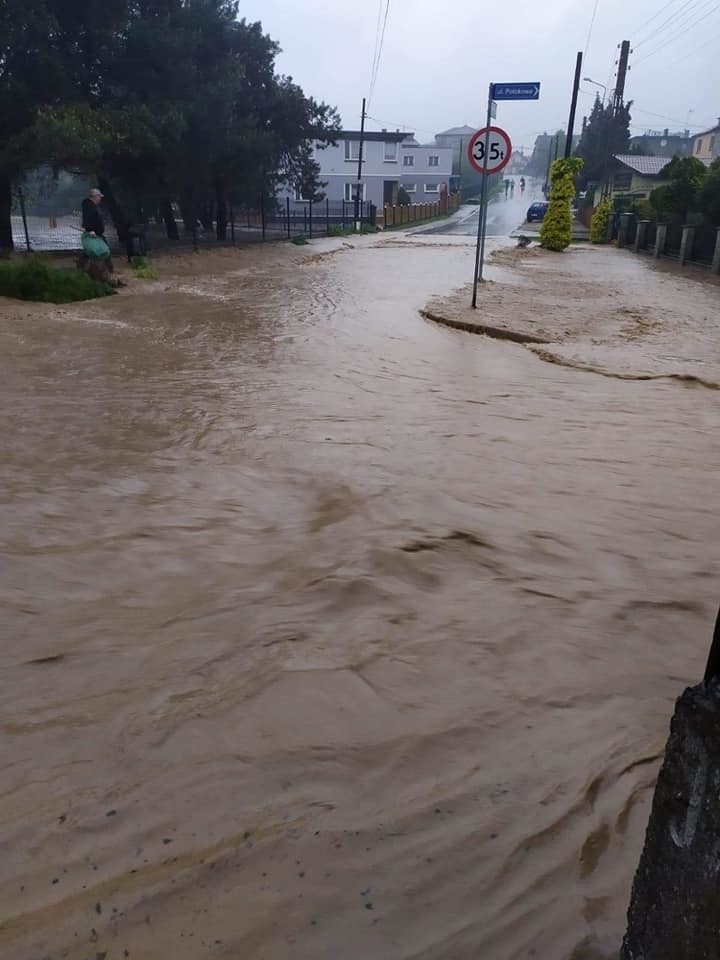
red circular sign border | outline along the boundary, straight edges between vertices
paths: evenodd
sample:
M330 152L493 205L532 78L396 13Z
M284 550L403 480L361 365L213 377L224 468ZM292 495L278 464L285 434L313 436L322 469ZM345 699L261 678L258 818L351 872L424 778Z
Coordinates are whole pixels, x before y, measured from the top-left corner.
M497 173L504 169L510 161L512 152L512 142L507 132L502 128L495 126L489 126L490 133L499 133L506 141L508 145L508 150L505 159L498 165L487 169L488 176ZM468 161L475 171L481 173L486 173L484 166L478 163L472 155L473 146L480 135L484 135L487 128L481 128L473 134L468 143L467 152Z

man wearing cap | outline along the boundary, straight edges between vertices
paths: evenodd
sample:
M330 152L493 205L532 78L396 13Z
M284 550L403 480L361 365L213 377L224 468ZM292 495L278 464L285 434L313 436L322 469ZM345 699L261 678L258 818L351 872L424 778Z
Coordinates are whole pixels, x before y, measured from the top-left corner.
M96 188L92 188L89 192L88 196L82 201L82 225L84 230L91 236L104 237L104 224L102 216L98 208L103 196L100 190Z
M83 258L79 264L84 270L88 262L97 262L102 261L107 272L113 272L113 267L110 249L104 237L104 222L98 206L104 196L98 188L92 188L82 203L82 221L83 233L81 239Z

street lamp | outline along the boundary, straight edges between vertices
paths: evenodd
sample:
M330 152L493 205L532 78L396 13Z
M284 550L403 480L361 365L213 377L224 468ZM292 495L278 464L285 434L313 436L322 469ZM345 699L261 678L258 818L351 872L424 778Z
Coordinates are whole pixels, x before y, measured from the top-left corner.
M603 93L602 104L604 105L607 94L607 86L603 84L593 80L588 77L584 77L583 81L597 86L603 88Z

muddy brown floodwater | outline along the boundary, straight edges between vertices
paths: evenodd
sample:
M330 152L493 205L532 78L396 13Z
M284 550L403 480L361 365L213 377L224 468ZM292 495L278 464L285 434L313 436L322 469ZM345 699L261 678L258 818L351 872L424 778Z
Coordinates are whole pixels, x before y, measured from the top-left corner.
M0 954L4 960L116 959L189 960L593 960L615 957L674 697L701 675L718 593L718 393L696 382L624 380L548 362L527 348L438 327L418 314L429 299L461 287L472 270L472 241L370 240L168 259L158 284L137 283L109 301L62 307L0 305L0 414L2 418L2 782L0 786ZM629 253L584 250L585 260L555 260L613 286L622 309L657 307L682 320L704 303L686 363L696 369L716 339L718 288L656 272ZM541 298L530 297L525 309L571 324L593 310L594 294L552 294L552 266ZM499 255L488 276L519 289L530 274Z

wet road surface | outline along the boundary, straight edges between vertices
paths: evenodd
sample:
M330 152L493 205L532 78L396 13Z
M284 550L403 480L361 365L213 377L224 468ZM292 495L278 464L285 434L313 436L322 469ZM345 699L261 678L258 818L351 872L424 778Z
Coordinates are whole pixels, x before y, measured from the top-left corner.
M672 382L622 382L545 363L520 347L475 338L426 323L417 313L429 298L465 283L472 269L473 244L414 239L244 252L217 260L187 257L162 266L164 281L108 300L64 308L0 305L0 397L3 422L1 719L3 746L0 953L4 959L109 957L252 960L502 960L614 958L674 696L701 675L717 578L717 414L704 393Z
M520 178L516 176L505 178L515 182L515 192L506 197L503 190L488 206L487 237L503 237L509 235L523 223L529 206L536 199L542 199L540 181L528 179L525 193L521 193L519 182ZM448 222L422 228L413 232L429 235L477 236L479 207L465 204L454 218Z

